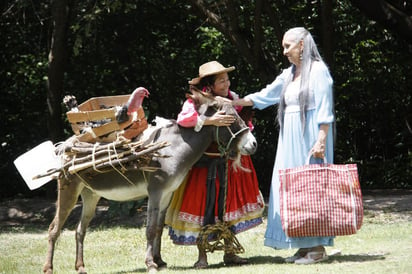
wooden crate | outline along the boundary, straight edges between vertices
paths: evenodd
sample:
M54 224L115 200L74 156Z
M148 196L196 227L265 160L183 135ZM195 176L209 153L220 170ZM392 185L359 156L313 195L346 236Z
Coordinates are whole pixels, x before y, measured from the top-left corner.
M99 97L94 97L89 99L78 106L78 112L70 111L66 113L70 123L86 122L93 121L97 121L107 119L114 119L116 112L115 106L121 106L126 104L131 94L128 95L109 96Z
M130 95L105 96L103 97L93 97L82 103L78 107L78 111L72 111L66 112L67 117L72 126L73 131L76 135L80 135L80 131L83 127L82 123L103 121L108 120L100 126L90 128L93 133L85 133L80 139L87 141L92 141L96 138L110 133L116 131L123 129L132 124L132 117L127 121L119 124L116 120L115 116L116 112L116 106L121 106L127 103L130 96Z

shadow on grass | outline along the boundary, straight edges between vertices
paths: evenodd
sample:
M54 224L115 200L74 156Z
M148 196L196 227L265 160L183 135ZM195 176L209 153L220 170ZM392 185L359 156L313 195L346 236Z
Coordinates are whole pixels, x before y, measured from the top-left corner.
M338 263L347 262L362 262L369 261L384 260L386 256L379 254L349 254L345 255L335 255L329 256L328 260L319 263L333 263L340 262ZM273 257L271 256L257 256L253 257L248 257L250 264L260 265L265 264L286 264L284 260L285 260L285 258L278 256Z
M337 262L341 263L346 262L362 262L371 261L384 260L386 259L385 255L381 254L349 254L345 255L329 256L329 258L326 262L325 260L324 263L333 263Z
M48 231L49 225L52 221L54 217L56 208L55 201L37 199L16 199L11 201L7 201L0 203L0 232L27 233L43 233ZM102 199L97 207L95 215L90 224L89 229L98 229L114 227L141 228L145 225L147 216L145 204L145 200L132 203L115 203ZM63 227L65 229L74 230L80 219L82 208L81 202L78 202L73 209ZM110 205L114 210L109 211Z
M348 254L346 255L337 255L329 256L328 260L318 263L319 264L331 264L335 263L356 262L367 262L372 261L383 260L387 258L381 254ZM284 261L285 258L278 256L273 257L271 256L255 256L248 258L249 262L249 266L255 265L276 264L286 264ZM228 267L232 268L241 267L245 265L231 265L227 266L222 262L217 264L211 264L205 269L211 270L215 269L228 268ZM146 273L148 269L144 268L139 268L133 270L117 272L105 273L106 274L115 274L138 273ZM183 271L194 270L193 266L186 266L182 267L178 266L173 266L166 269L177 271Z
M227 267L233 268L245 266L249 265L266 264L280 263L284 263L284 258L280 257L262 256L258 256L254 257L249 257L249 264L243 265L226 265L222 262L217 264L209 264L209 266L204 269L211 270L215 270L223 268L229 268ZM197 270L192 266L171 266L162 269L166 269L176 271L184 271ZM130 270L126 271L105 273L103 274L115 274L138 273L144 273L148 272L146 268L137 268L139 269Z
M37 225L15 225L17 226L11 225L3 225L5 226L0 225L0 233L22 233L41 234L46 233L48 230L49 225L41 225L35 224Z
M148 273L147 269L145 268L137 268L139 269L127 270L126 272L126 270L118 272L104 272L101 274L122 274L139 273Z

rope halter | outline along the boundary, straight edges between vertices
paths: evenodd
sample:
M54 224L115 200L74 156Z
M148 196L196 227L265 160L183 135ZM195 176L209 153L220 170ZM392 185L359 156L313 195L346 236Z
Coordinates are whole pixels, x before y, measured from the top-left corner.
M234 139L240 134L244 131L250 129L247 127L243 128L238 131L235 133L233 133L233 132L229 126L226 126L227 130L229 131L231 135L231 139L229 141L226 145L226 146L219 141L219 128L221 127L217 127L216 132L216 141L218 145L218 149L220 153L221 157L225 156L229 150L231 144Z

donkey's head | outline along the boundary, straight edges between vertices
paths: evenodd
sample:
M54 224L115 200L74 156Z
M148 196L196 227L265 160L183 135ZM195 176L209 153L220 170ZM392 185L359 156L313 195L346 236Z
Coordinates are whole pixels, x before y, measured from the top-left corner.
M230 158L239 160L241 154L248 155L255 153L257 147L257 143L255 138L246 124L241 118L229 100L219 97L215 97L208 93L203 92L191 86L191 94L186 95L194 101L197 110L200 116L211 116L218 111L224 111L226 115L232 115L236 119L230 126L214 127L213 132L213 139L218 145L219 150L221 154L228 155Z

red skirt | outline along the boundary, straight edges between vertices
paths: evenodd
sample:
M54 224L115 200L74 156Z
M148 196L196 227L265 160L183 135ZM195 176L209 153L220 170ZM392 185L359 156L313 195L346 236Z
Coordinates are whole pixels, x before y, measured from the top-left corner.
M175 244L196 244L196 239L203 226L203 220L205 212L207 191L206 182L208 171L208 167L193 167L182 184L174 195L166 216L166 224L169 225L169 235ZM262 214L265 206L263 198L259 189L256 173L251 160L252 157L243 155L241 159L242 166L249 171L239 170L234 170L230 159L228 165L226 200L225 213L223 217L223 221L228 222L232 231L238 233L254 227L262 223ZM220 183L218 177L216 180L215 220L218 221L218 205L219 187Z

